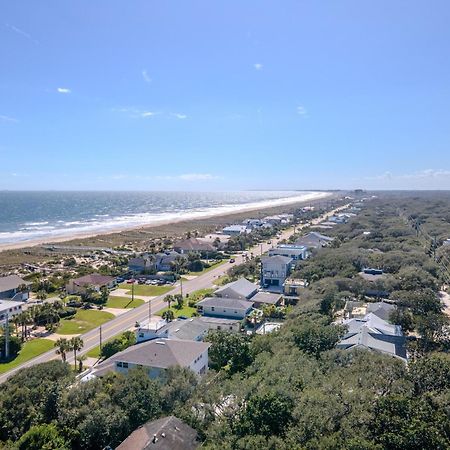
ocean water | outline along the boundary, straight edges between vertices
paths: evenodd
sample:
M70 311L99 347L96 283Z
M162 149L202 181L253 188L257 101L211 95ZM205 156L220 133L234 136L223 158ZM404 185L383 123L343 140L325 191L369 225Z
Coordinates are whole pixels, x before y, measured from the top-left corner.
M288 203L298 200L313 198L317 193L293 191L283 191L269 192L257 191L214 193L186 192L70 192L66 191L32 192L0 191L0 244L12 244L22 242L87 233L113 231L143 225L167 221L203 217L212 214L221 214L235 211L248 207L265 207L277 204Z

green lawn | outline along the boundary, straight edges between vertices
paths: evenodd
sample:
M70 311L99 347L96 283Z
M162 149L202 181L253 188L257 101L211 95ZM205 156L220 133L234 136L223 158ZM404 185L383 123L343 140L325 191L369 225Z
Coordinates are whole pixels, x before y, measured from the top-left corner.
M203 271L195 272L190 272L186 275L195 276L199 276L204 274L224 264L228 262L228 260L220 260L222 261L215 262L209 267L202 270Z
M189 307L186 302L183 307L184 308L178 309L173 306L175 305L171 305L171 310L173 311L176 318L180 316L191 317L197 310L193 307ZM163 309L156 313L156 315L161 316L162 316L164 312L168 310L167 306L166 308Z
M211 296L215 290L216 289L210 288L204 288L206 289L202 289L192 292L189 296L188 300L192 300L197 301L201 300L206 297Z
M142 284L144 285L134 284L134 295L153 296L158 296L166 293L173 289L173 286L158 286L148 285ZM131 296L131 289L132 289L131 285L126 283L119 284L119 288L126 289L128 290L127 294Z
M4 373L33 358L50 350L54 347L54 343L52 340L39 338L26 342L23 346L17 357L13 360L7 363L0 363L0 373Z
M81 310L80 308L74 316L66 319L62 319L59 326L55 332L59 334L82 334L114 318L113 314L104 311L92 310Z
M121 309L130 308L135 308L145 303L144 300L140 299L136 299L132 300L131 299L126 297L122 297L110 296L105 306L111 308L117 308Z

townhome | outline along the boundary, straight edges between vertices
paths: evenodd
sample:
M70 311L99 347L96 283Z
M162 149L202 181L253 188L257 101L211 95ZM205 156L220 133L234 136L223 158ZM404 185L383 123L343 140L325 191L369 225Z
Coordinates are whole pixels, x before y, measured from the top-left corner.
M270 291L282 292L284 283L291 271L294 260L290 257L277 255L275 256L262 257L261 261L262 265L261 276L261 286L262 286Z

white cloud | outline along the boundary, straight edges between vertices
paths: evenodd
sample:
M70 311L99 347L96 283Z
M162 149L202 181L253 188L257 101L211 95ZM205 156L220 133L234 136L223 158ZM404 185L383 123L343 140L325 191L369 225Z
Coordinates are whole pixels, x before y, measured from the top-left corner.
M149 111L144 111L140 113L140 116L143 118L149 118L159 114L157 112Z
M39 44L39 42L33 38L30 34L19 28L11 24L7 23L5 23L5 27L17 34L30 40L37 44Z
M151 83L152 81L151 77L148 74L147 70L145 69L144 68L141 72L143 78L146 83Z
M18 120L12 117L4 115L0 115L0 121L13 123L17 123L18 121Z
M206 181L218 179L220 177L207 173L190 173L188 174L184 174L179 176L178 178L185 181Z
M253 65L256 70L259 71L263 69L263 64L259 63L256 63Z
M296 110L298 115L303 116L303 117L307 116L307 111L305 107L300 105L301 106L297 106Z
M185 114L177 113L173 113L173 116L177 118L178 119L186 119L188 116Z
M57 92L63 94L67 94L71 93L71 90L67 88L58 87L57 90Z

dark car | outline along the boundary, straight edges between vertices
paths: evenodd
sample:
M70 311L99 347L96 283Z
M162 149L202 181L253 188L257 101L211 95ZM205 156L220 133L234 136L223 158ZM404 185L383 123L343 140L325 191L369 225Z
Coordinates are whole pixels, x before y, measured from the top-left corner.
M232 257L229 262L232 263L236 262L235 261L234 257L233 259Z

